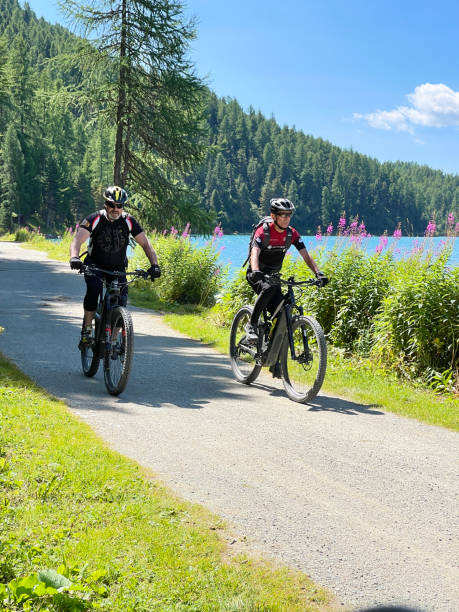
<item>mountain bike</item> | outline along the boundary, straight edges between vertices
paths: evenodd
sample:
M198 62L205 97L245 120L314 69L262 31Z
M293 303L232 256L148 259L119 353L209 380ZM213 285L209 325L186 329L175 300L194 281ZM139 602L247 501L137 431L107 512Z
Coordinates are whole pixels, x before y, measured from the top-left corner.
M110 275L111 279L102 278L103 286L99 296L93 327L92 337L88 344L80 345L81 362L84 375L92 378L98 371L100 359L103 363L105 385L109 393L116 396L122 392L126 386L130 372L132 361L134 337L132 318L127 309L119 304L122 288L138 278L148 279L148 273L143 270L137 270L130 272L109 271L93 266L84 265L80 273L97 276L97 272ZM132 276L132 280L120 282L119 277Z
M257 378L263 366L268 366L274 377L282 378L287 395L291 400L302 403L310 402L318 393L325 377L327 358L327 349L325 337L322 327L312 316L304 315L303 309L296 301L304 293L302 287L309 285L321 286L320 280L295 281L292 276L285 280L278 274L265 275L265 280L271 284L279 284L288 287L278 306L271 316L265 308L260 318L258 327L259 333L257 345L246 343L245 326L250 320L253 308L248 304L239 309L232 322L230 338L230 352L231 366L236 379L245 384L250 384Z

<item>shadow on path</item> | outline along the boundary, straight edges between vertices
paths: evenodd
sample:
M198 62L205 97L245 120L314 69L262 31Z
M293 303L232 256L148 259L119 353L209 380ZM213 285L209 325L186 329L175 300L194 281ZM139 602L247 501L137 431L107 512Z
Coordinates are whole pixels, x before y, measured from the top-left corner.
M165 335L162 328L160 336L135 332L134 355L129 382L121 397L111 397L104 386L102 364L94 379L82 376L79 351L77 347L80 325L80 311L84 288L83 278L72 274L62 274L59 263L44 259L39 262L20 260L12 261L0 260L1 278L5 281L0 286L0 312L5 331L0 340L1 349L41 385L59 397L78 403L80 409L125 411L127 404L137 404L154 408L203 409L212 402L223 402L231 411L231 401L252 404L263 400L260 390L280 401L290 402L283 389L258 381L249 387L236 382L233 377L228 358L217 353L195 340ZM353 415L359 414L378 415L385 413L343 399L321 396L304 409L311 411L330 411ZM147 310L133 308L134 330L137 313L150 314ZM151 332L155 334L155 319L151 318Z

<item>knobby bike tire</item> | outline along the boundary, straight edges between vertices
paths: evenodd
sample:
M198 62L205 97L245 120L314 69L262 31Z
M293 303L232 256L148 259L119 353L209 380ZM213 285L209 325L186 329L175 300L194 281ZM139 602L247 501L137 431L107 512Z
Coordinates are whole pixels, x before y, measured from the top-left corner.
M244 350L245 325L249 322L252 312L252 308L248 306L243 306L236 314L232 323L230 337L230 357L232 370L236 379L245 384L250 384L257 378L261 370L261 366L256 363L254 355ZM251 351L256 352L256 346L246 347Z
M111 324L112 334L110 355L106 347L104 358L104 379L108 392L113 395L119 395L125 388L129 377L132 361L134 336L132 319L130 314L125 307L118 306L114 308L111 314Z
M94 328L93 335L93 341L91 346L89 347L80 348L81 362L84 375L88 377L93 377L97 373L99 366L100 359L98 343L94 340L97 338L97 323L96 320L93 324Z
M294 401L301 403L306 403L312 400L320 390L325 376L327 363L327 347L324 333L321 326L313 317L307 316L294 317L292 328L294 336L295 354L300 359L296 361L292 359L289 341L287 335L283 344L280 357L284 387L289 398ZM310 353L309 358L305 357L302 336L302 329L306 330Z

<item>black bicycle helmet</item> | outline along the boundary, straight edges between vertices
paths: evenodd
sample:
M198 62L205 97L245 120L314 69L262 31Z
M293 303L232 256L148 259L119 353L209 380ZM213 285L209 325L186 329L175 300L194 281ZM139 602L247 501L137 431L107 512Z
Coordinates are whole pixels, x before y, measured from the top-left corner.
M104 190L104 199L109 202L114 203L119 203L124 205L127 202L128 198L126 191L120 187L116 186L111 186Z
M289 212L293 213L295 209L293 203L289 200L285 198L274 198L270 200L270 209L271 213Z

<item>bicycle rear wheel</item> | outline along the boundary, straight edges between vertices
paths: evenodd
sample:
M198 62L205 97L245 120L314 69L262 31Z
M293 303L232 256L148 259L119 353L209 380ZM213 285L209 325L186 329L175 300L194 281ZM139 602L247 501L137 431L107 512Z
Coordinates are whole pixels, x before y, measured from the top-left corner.
M99 353L98 344L95 339L97 335L95 327L95 323L94 320L92 325L93 329L92 336L92 341L90 345L84 346L80 346L80 350L82 369L85 376L89 377L93 377L97 373L99 366L100 358Z
M107 389L111 395L118 395L123 391L127 383L131 367L133 351L133 323L129 312L123 307L118 306L112 311L111 318L111 333L110 352L106 351L104 362L104 378Z
M256 363L256 346L245 344L245 325L249 322L252 311L251 307L245 306L238 311L233 319L230 336L230 357L232 370L237 380L245 384L249 384L255 380L260 372L261 366Z
M282 347L280 359L282 370L282 376L285 389L289 398L296 402L305 403L313 399L320 390L325 376L327 360L327 347L324 333L320 325L312 316L301 316L294 319L292 324L294 351L294 357L292 357L288 336L287 335ZM305 348L303 333L307 339L307 352Z

